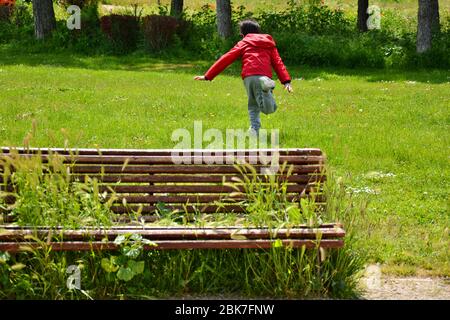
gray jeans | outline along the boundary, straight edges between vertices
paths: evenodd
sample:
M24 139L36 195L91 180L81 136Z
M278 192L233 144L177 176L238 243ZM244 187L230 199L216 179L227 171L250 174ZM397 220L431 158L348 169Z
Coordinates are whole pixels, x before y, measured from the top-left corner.
M276 102L275 101L271 90L267 92L262 90L261 84L259 79L261 76L258 75L254 76L249 76L244 79L244 84L247 92L248 98L248 109L251 126L251 128L258 132L261 126L260 117L260 112L267 114L275 112L277 108Z

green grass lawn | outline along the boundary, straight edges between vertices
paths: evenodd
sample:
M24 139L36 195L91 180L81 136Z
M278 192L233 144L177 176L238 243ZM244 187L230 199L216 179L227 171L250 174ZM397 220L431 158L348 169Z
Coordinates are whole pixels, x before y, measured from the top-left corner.
M251 10L255 10L267 8L271 9L273 8L278 9L287 7L287 1L283 0L264 0L260 1L250 0L235 0L231 3L237 6L242 5ZM417 9L417 0L372 0L369 5L377 5L383 8L407 9L408 10L413 8ZM117 5L127 5L136 3L142 5L158 5L158 0L105 0L101 2ZM345 8L357 8L357 1L349 0L324 0L323 3L330 6ZM185 0L184 3L185 7L196 9L200 8L203 5L208 4L215 7L216 0ZM441 8L448 8L450 4L446 1L442 1ZM170 6L170 0L160 0L159 3ZM308 3L308 0L297 0L298 3Z
M369 207L362 216L357 217L358 245L367 252L371 260L385 264L385 271L406 274L421 274L450 275L449 258L449 175L450 73L443 71L418 71L313 69L297 67L289 69L293 78L294 93L290 95L277 87L274 92L280 108L275 114L262 117L263 128L279 128L281 147L317 147L325 150L331 168L358 197L369 198ZM85 57L56 54L40 55L12 54L0 49L0 145L20 146L35 120L37 130L30 142L35 147L62 147L66 136L72 147L133 148L172 148L171 133L178 128L186 128L192 132L194 120L202 120L204 129L248 128L245 90L236 65L211 83L193 81L193 76L207 70L206 62L158 61L141 57Z

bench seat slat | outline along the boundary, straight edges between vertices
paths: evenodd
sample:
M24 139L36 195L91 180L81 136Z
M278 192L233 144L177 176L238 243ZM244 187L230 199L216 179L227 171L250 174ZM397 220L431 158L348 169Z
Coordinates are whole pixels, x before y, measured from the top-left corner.
M322 239L341 238L345 236L345 231L341 228L336 226L325 228L297 228L273 230L256 228L244 228L240 229L232 228L221 228L217 229L211 228L160 229L147 228L140 230L127 229L85 230L63 230L59 231L48 229L40 229L36 230L30 229L11 229L0 232L0 241L23 241L27 235L34 235L42 239L47 237L49 233L66 241L89 239L94 240L101 240L105 238L113 241L116 236L134 233L141 235L145 238L151 240L172 240L181 239L185 240L189 239L193 240L198 239L222 239L229 240L236 236L242 236L248 239L270 239L274 237L281 239Z
M173 225L165 226L150 224L145 225L113 225L109 227L99 227L87 226L80 230L89 230L87 231L96 230L102 231L109 230L124 230L136 232L143 230L191 230L201 229L202 230L233 230L233 231L245 229L253 229L253 228L241 226L209 226L201 227L190 225ZM36 230L49 230L49 228L44 226L20 226L13 223L11 224L6 224L2 225L0 230L4 231L17 230L25 230L29 229ZM318 229L339 228L343 228L342 223L324 223L314 227L314 228ZM307 229L312 227L305 224L295 225L295 229ZM53 231L63 231L68 230L61 226L56 226L51 228ZM257 230L271 230L269 227L258 227ZM73 231L80 231L79 228ZM294 231L294 228L290 229Z
M253 240L162 240L154 241L158 246L151 246L145 245L143 249L150 250L188 249L268 249L272 248L276 240L257 239ZM78 251L101 250L117 250L119 247L112 242L92 241L92 242L77 241L71 242L53 242L49 243L53 251ZM327 248L341 248L344 244L344 240L340 239L329 239L321 240L318 244L316 240L283 239L285 240L279 240L286 247L300 248L304 246L307 248L314 248L318 247ZM26 247L38 248L42 245L36 243L0 242L0 251L5 251L14 252L26 250Z

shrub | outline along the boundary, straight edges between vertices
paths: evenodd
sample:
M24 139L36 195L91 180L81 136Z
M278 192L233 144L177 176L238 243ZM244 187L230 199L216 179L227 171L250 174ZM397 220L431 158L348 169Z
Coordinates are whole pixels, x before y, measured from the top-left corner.
M90 53L98 51L103 49L107 44L107 42L101 31L100 26L100 19L98 13L98 7L96 1L95 3L85 6L81 12L81 30L70 30L71 38L70 40L72 49L78 52Z
M15 2L14 0L0 0L0 21L9 21L10 17L12 14Z
M11 13L10 7L8 6L0 6L0 21L8 21L10 17Z
M317 35L336 34L346 34L350 32L354 29L354 24L352 20L344 14L343 10L329 8L328 6L320 4L302 5L298 4L294 1L290 1L288 8L279 12L265 11L256 17L265 32L282 32L291 33L300 32Z
M411 46L410 48L406 48L405 52L406 52L404 61L400 61L397 63L403 62L407 67L418 68L416 67L433 68L450 68L450 30L445 33L443 33L435 37L433 40L432 48L428 51L422 54L418 54L415 49L415 45Z
M102 32L100 25L100 18L99 18L97 5L96 3L86 6L81 11L81 29L68 30L65 20L57 20L57 27L48 44L49 49L59 50L60 49L68 49L72 52L77 52L87 54L99 54L111 52L111 45L106 36Z
M84 8L81 12L81 30L84 32L92 32L95 30L99 30L100 22L100 20L98 12L98 8L97 4L93 4Z
M3 10L8 11L7 18L5 14L5 19L0 18L0 43L5 42L14 41L18 41L26 39L34 34L34 20L33 20L31 4L27 3L24 1L16 1L14 6L4 6L0 5L0 11ZM2 15L1 11L0 16Z
M11 22L17 26L20 27L33 26L34 28L34 21L32 11L32 7L30 2L22 1L16 1L15 5L12 11Z
M102 32L106 35L111 42L113 46L114 51L118 53L125 53L130 52L136 49L139 31L139 22L135 16L129 15L125 15L111 14L113 15L105 16L101 17L100 21L101 27Z
M295 64L315 66L335 66L352 68L361 67L379 68L384 66L384 53L381 47L373 45L373 36L370 34L349 36L329 35L310 35L302 33L292 34L281 33L279 34L274 34L279 50L281 53L284 61L290 64Z
M178 22L176 18L168 16L152 15L144 17L143 23L143 31L146 44L151 51L160 51L168 46L174 35L177 30Z

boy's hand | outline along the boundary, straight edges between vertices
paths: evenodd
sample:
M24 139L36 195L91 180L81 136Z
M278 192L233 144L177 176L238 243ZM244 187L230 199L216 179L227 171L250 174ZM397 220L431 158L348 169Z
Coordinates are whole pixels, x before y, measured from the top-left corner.
M205 76L196 76L195 75L194 80L206 80Z
M290 83L286 83L284 86L284 89L288 91L289 93L293 92L293 91L292 87Z

